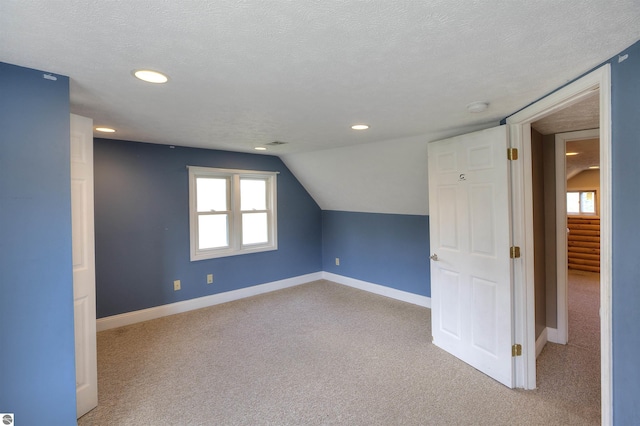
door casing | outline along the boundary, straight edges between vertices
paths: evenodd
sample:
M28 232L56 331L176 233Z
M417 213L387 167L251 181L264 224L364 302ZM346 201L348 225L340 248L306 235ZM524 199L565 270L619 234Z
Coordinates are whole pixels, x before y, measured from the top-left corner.
M611 209L611 87L610 64L606 64L507 118L506 122L509 126L511 148L519 148L521 161L512 162L513 235L515 244L522 248L523 256L514 265L514 319L515 341L522 344L522 356L517 359L515 365L516 386L527 389L536 389L536 374L533 245L534 240L532 195L531 123L580 101L599 90L600 118L600 135L601 241L600 305L601 331L601 415L603 425L612 424L612 312L611 289L612 278Z
M557 315L557 324L553 334L549 328L548 341L560 344L567 344L568 340L568 291L567 270L568 258L567 253L568 247L566 230L567 226L566 199L567 185L565 161L566 142L574 140L599 138L599 129L593 129L555 134L555 153L556 209L556 251L557 275L556 279Z

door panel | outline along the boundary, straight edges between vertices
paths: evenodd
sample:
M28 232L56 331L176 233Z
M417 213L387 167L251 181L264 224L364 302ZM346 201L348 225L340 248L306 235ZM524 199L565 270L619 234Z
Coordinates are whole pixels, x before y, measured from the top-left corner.
M457 231L458 227L457 222L457 192L455 187L452 186L448 187L442 187L438 189L440 203L437 207L439 211L437 217L438 222L437 231L440 236L440 244L444 247L454 250L458 248L458 238Z
M441 274L443 285L442 284L441 306L446 306L446 309L439 309L440 315L440 324L442 330L457 338L460 338L460 307L459 303L460 299L460 291L459 274L455 272L442 269Z
M430 245L432 252L437 255L431 265L432 307L432 330L435 344L509 387L513 387L513 361L511 356L512 334L511 263L509 258L510 228L509 184L506 125L436 142L429 143Z
M496 255L494 234L495 236L494 215L492 209L492 202L495 198L492 185L470 185L469 201L470 237L470 249L472 253L481 255L494 256Z
M496 283L492 282L476 277L472 277L473 308L472 317L472 342L475 347L483 350L494 356L498 353L497 343L498 341L496 330L496 318L495 313L497 312L496 301Z

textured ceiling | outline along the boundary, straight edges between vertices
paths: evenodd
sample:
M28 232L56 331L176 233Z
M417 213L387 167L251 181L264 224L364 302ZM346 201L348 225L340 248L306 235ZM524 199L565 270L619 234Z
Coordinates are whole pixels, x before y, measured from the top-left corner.
M541 119L531 124L532 127L540 133L544 135L573 131L595 129L599 128L599 102L598 91L594 94L573 105Z
M208 1L154 1L4 0L0 2L0 61L70 76L72 112L93 118L95 125L113 126L119 131L111 138L179 145L245 151L276 140L287 142L266 152L278 155L421 136L433 138L496 122L606 60L640 38L640 8L637 0L541 1L522 2L507 0L465 1L442 0L420 1L286 1L282 0ZM169 84L151 85L132 78L131 70L149 67L169 74ZM478 100L491 102L488 111L477 114L466 113L465 105ZM353 132L349 125L363 122L371 125L369 131Z
M544 135L586 130L598 129L600 117L599 100L598 92L594 92L592 95L570 106L545 117L531 124L532 128ZM565 146L566 152L577 152L578 155L566 157L565 173L568 179L588 169L592 166L599 165L599 138L586 140L567 141Z
M592 166L600 166L599 153L599 138L595 139L575 140L566 142L566 152L576 152L578 155L566 157L566 166L565 168L567 180L583 171L587 170Z

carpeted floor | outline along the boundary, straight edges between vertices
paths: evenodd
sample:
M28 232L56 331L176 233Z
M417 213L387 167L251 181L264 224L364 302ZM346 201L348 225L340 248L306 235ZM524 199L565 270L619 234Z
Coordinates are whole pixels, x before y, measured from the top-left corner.
M600 327L599 308L600 304L599 281L599 274L570 270L568 275L569 307L569 341L567 345L547 343L537 360L537 387L551 398L557 398L581 406L585 417L594 419L595 424L600 424L601 405L600 356Z
M536 391L510 390L431 344L430 310L326 281L318 281L293 288L103 332L98 334L99 406L79 420L78 425L488 425L536 425L599 424L599 393L597 407L593 395L567 391L583 376L574 370L577 362L589 364L594 361L585 355L577 356L579 347L545 348L538 359L542 378ZM586 380L585 386L595 386L595 382Z

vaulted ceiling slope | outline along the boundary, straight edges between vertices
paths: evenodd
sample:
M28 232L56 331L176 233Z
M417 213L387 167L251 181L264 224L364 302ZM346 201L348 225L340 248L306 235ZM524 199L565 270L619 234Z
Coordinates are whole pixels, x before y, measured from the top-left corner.
M618 53L640 38L640 8L637 0L545 1L425 1L351 0L295 1L276 0L160 1L150 0L89 2L78 0L5 0L0 3L0 61L71 76L71 112L93 118L95 124L116 127L115 139L252 152L254 147L275 141L288 142L270 149L265 153L283 156L293 169L303 170L314 152L337 149L337 155L353 145L371 145L369 157L388 152L380 144L411 140L426 140L492 124ZM155 86L132 78L131 71L144 67L161 71L169 75L169 83ZM491 107L485 112L470 115L464 107L473 101L488 101ZM349 127L359 122L371 125L368 131L355 132ZM316 168L330 167L331 162L317 161ZM357 162L351 165L366 171L368 166ZM412 206L396 212L417 212ZM426 213L426 204L416 210ZM375 165L385 165L381 157ZM303 183L313 178L301 176Z

